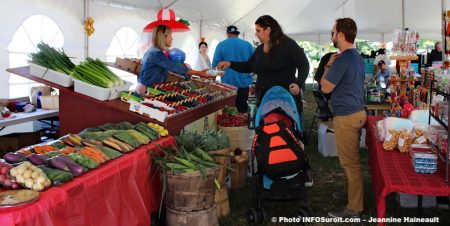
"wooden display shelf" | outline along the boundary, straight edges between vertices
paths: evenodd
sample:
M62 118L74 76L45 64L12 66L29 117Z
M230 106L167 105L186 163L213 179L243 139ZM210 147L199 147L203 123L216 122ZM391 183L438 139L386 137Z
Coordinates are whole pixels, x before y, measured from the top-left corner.
M394 60L397 60L399 64L400 68L400 71L402 71L402 68L406 68L407 70L407 67L408 63L412 60L417 60L418 58L418 56L391 56L390 58Z
M390 56L391 59L401 61L406 61L417 60L418 58L418 56Z
M235 99L236 95L232 95L220 100L215 101L193 109L168 117L163 123L134 112L129 111L129 104L118 99L103 101L98 100L79 93L75 92L73 87L65 87L34 76L30 74L29 66L7 69L8 72L15 74L40 83L59 89L59 101L60 107L59 116L61 125L60 130L61 134L77 133L86 128L98 126L107 123L117 123L127 121L131 123L146 122L152 122L157 123L163 126L168 130L170 134L178 134L187 125L199 119L225 107L226 105L231 106L235 106Z

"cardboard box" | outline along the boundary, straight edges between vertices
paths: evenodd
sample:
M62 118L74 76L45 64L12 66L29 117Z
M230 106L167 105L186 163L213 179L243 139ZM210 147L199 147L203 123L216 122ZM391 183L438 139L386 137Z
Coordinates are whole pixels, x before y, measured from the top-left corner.
M47 96L42 96L40 97L41 103L41 108L47 110L59 110L59 95L45 95Z
M318 129L318 149L319 153L323 155L325 157L336 157L337 155L337 151L333 126L332 121L329 121L325 122L321 122Z
M116 67L129 72L137 74L136 73L137 66L141 64L138 60L121 58L116 58L116 60L114 64ZM140 72L140 68L139 66L139 70Z
M137 75L139 75L139 74L141 70L142 64L140 63L139 62L136 66L135 72L133 72Z
M405 193L397 192L396 195L396 199L402 207L411 208L417 208L418 206L418 195L407 194ZM426 195L422 196L422 207L425 208L435 208L437 204L436 197L434 196L424 196Z

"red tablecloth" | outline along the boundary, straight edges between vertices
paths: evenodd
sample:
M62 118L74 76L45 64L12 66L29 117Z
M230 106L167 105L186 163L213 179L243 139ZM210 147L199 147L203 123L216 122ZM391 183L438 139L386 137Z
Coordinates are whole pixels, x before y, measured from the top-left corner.
M441 196L450 196L450 186L445 183L445 165L441 164L438 168L438 172L434 174L425 174L415 173L409 153L401 153L397 151L384 151L382 147L382 143L377 140L375 123L383 117L369 116L366 126L366 142L369 152L369 163L372 179L372 186L377 207L377 218L384 218L386 214L386 203L385 198L392 192L401 192L411 194Z
M147 151L157 149L156 145L165 146L175 143L174 137L167 137L141 147L136 150L117 159L109 162L92 171L88 172L68 183L58 187L52 187L45 191L40 193L40 198L34 203L20 207L0 209L0 226L7 226L45 226L98 226L103 225L107 226L140 225L150 226L150 213L158 209L160 197L160 183L157 177L152 182L150 155Z

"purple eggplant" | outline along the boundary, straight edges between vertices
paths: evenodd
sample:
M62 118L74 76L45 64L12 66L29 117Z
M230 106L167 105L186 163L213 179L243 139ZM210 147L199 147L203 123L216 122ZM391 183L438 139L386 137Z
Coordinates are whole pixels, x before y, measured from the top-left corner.
M65 164L65 165L74 176L77 176L83 173L84 171L84 167L75 162L69 157L65 155L62 154L55 157L53 158L57 158L62 160Z
M12 164L21 162L26 160L26 155L22 153L18 152L14 153L12 153L11 152L4 155L4 158L7 162Z
M34 154L34 153L32 154L28 156L27 155L27 160L32 163L32 164L37 166L40 165L46 165L46 164L48 157L47 157L44 155Z
M57 156L50 158L47 160L47 164L57 169L58 169L70 172L70 170L67 165L63 158L58 157L60 156Z
M61 155L64 160L74 176L77 176L83 173L85 170L83 166L79 164L72 160L69 156L65 155Z

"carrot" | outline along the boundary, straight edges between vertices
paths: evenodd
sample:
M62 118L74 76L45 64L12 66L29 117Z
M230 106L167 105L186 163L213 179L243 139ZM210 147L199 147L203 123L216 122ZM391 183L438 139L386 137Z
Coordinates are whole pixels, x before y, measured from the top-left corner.
M94 155L88 151L84 149L80 149L78 152L78 153L87 157L98 163L102 163L102 160L98 157Z
M94 147L85 147L89 150L93 152L97 155L98 155L103 159L106 161L110 160L108 156L100 150L98 148Z
M57 150L58 149L54 147L49 145L40 145L42 146L37 146L33 147L34 151L38 154L43 154L53 151Z
M96 151L90 147L84 147L78 151L79 153L87 156L91 158L95 161L99 163L103 163L107 161L107 158L105 158L97 151Z
M76 150L75 148L67 146L67 147L64 148L59 151L64 154L68 154Z

